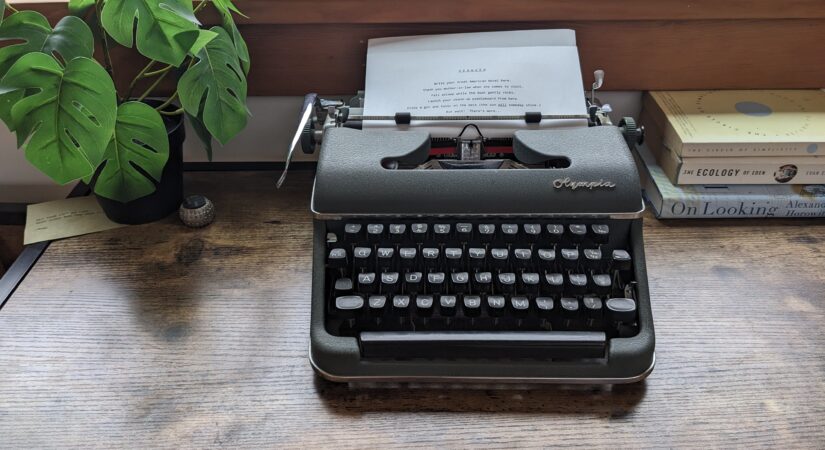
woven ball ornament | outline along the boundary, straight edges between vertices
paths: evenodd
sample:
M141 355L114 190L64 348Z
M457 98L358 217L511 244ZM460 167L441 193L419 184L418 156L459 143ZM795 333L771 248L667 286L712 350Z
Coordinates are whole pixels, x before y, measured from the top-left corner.
M207 198L201 195L190 195L184 200L179 209L179 214L182 221L186 226L197 228L204 227L210 224L214 220L215 214L215 209L211 201Z

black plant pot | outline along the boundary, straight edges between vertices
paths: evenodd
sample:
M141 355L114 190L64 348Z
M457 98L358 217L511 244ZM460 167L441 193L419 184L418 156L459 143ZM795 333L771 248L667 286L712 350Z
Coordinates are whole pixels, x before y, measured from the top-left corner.
M160 182L156 183L156 191L151 194L129 202L124 203L99 196L96 196L98 202L109 219L117 223L126 224L140 224L152 222L166 217L178 210L183 198L183 144L185 137L185 128L183 122L183 115L169 116L163 115L163 119L166 127L169 140L169 158L163 170ZM149 100L144 101L152 106L158 106L160 102Z

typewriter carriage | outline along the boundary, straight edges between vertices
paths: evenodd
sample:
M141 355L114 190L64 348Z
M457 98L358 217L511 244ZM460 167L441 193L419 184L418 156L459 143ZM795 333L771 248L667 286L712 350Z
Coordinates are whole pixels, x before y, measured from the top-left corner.
M392 117L373 117L363 115L364 92L360 91L347 102L333 99L321 99L316 93L306 94L303 111L310 114L304 114L298 128L300 147L305 154L313 154L323 141L324 133L328 128L341 127L361 129L364 120L394 120L398 126L410 125L413 120L460 120L468 123L456 137L450 138L441 137L432 139L432 149L442 149L454 148L453 152L440 151L433 154L441 157L452 156L460 160L484 159L502 153L500 151L512 146L512 139L504 138L486 138L473 120L481 121L492 119L514 119L523 120L527 123L538 123L546 119L586 118L590 127L613 124L609 116L611 109L609 105L603 105L595 96L595 89L601 86L598 75L590 98L586 100L588 114L584 116L561 116L545 115L535 112L527 112L521 116L508 116L488 117L478 116L430 117L422 116L417 118L407 113L397 113ZM617 125L627 140L629 146L639 144L643 141L644 131L643 127L637 127L634 119L624 116ZM464 136L465 132L475 130L475 135ZM485 150L492 146L494 150Z

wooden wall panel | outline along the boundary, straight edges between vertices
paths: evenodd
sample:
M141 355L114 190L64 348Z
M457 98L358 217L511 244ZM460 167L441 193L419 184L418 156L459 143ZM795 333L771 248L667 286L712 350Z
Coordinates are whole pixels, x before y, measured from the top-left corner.
M235 4L249 17L243 22L258 24L357 23L430 23L547 21L570 20L581 21L648 20L765 19L800 18L825 18L825 3L821 0L589 0L339 0L234 0ZM67 0L10 0L17 7L36 9L53 14L65 11Z
M644 20L762 19L787 18L825 18L825 3L821 0L559 0L329 0L240 0L236 2L249 17L252 23L423 23L546 21L569 20L583 21Z
M250 95L299 95L308 92L347 94L363 87L366 42L370 38L401 35L537 28L575 28L586 85L594 69L606 69L605 90L752 88L825 88L825 61L819 49L825 40L825 0L689 0L591 0L583 3L566 0L493 0L457 1L429 0L243 0L236 2L251 18L241 20L241 27L249 45L253 60L250 82ZM144 62L129 52L116 52L118 85L125 85ZM65 13L65 1L14 1L19 8L35 7L55 20ZM215 19L205 16L206 24Z
M594 69L600 68L606 71L605 90L620 90L743 88L808 88L825 87L825 61L819 49L825 38L825 19L808 20L686 21L592 22L553 22L474 24L296 25L269 26L247 25L243 29L253 56L253 67L250 77L253 92L259 95L296 95L311 91L326 93L349 93L363 87L366 41L370 38L398 35L472 31L541 28L572 28L576 30L584 80L587 84Z

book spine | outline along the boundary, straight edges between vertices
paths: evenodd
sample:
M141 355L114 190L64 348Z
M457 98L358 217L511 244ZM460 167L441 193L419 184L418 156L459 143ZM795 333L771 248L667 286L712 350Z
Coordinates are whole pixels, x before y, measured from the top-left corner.
M659 128L663 145L675 154L683 158L694 157L790 157L825 155L825 142L815 138L811 141L772 142L755 136L742 135L743 142L716 142L712 137L704 135L700 130L701 118L694 122L669 92L648 92L643 99L643 114L647 115L650 124Z
M654 205L658 217L663 219L692 218L765 218L769 217L784 218L807 218L825 217L825 200L781 197L761 197L753 199L746 199L726 197L716 198L712 196L702 196L697 198L683 199L662 199L658 210Z
M811 156L825 154L825 143L783 143L779 142L773 143L683 143L667 138L672 135L666 134L664 145L682 157L744 157L753 156L764 157L777 156L781 157L796 156Z
M715 187L690 188L671 185L661 166L657 165L648 144L639 145L633 154L639 169L640 179L646 198L651 205L657 217L662 219L709 218L747 218L780 217L786 218L825 217L825 186L794 187L788 186Z
M825 184L825 158L801 157L803 158L751 158L746 160L734 158L686 158L678 162L677 167L670 167L674 184Z

